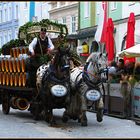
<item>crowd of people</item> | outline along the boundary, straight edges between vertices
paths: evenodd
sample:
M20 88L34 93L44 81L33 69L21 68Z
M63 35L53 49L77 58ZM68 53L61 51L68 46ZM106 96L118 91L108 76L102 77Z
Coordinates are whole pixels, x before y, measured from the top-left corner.
M140 80L140 62L131 62L128 60L124 61L124 59L120 59L116 62L117 61L112 61L108 64L109 72L108 70L109 78L110 82L115 83L119 83L123 80L125 79L126 80L130 80L128 79L132 77L133 76L137 82L138 81Z

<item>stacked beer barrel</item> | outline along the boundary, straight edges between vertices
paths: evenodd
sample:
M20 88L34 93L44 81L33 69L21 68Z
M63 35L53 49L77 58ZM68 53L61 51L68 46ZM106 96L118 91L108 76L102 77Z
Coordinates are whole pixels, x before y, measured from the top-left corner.
M25 67L26 69L26 61L28 57L27 52L28 54L28 47L15 47L17 48L13 48L10 50L10 54L11 55L7 56L0 57L0 85L10 86L14 86L25 87L26 85L27 80L28 76L28 72L27 74Z

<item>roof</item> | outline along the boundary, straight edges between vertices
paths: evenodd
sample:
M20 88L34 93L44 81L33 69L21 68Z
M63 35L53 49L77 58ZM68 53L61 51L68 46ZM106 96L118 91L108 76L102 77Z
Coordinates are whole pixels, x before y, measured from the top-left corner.
M82 39L90 37L94 37L96 31L96 27L90 27L88 28L80 29L77 34L73 34L67 35L67 38L70 39Z

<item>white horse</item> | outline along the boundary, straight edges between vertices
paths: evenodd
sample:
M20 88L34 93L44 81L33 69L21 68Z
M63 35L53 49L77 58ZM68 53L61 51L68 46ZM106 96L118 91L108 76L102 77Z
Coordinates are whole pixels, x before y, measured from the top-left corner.
M101 85L102 82L101 81L106 75L100 72L103 70L107 67L107 63L106 58L102 53L96 52L92 52L88 58L87 58L85 66L77 67L73 68L71 71L71 86L73 94L72 101L67 112L64 112L63 120L68 120L66 119L68 116L73 119L78 119L78 121L80 121L82 126L87 126L87 119L86 115L87 105L87 100L85 97L85 95L89 88L101 90L98 88L100 84ZM103 111L104 105L102 95L98 102L97 108L101 110L102 109ZM97 121L102 121L102 118L98 118ZM98 113L97 115L99 115Z

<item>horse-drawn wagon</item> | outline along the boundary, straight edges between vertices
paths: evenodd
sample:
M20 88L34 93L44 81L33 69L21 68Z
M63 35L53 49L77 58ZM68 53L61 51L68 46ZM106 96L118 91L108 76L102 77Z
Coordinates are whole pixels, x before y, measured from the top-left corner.
M22 110L31 109L31 105L34 99L37 95L38 94L36 86L34 88L31 83L36 81L31 81L31 80L28 74L32 72L30 68L29 70L28 64L30 57L28 54L28 46L22 46L16 47L12 46L15 48L11 48L10 53L9 55L1 55L0 58L0 65L1 63L0 70L0 96L1 98L2 110L4 114L8 114L10 110L10 108ZM66 25L56 23L51 21L47 19L43 19L42 21L33 23L29 22L25 24L19 28L19 39L23 39L28 45L34 37L38 35L41 28L41 27L46 28L47 32L54 33L58 35L67 35L67 29ZM44 59L48 56L43 57L43 55L40 60L41 60L43 64L47 59Z

